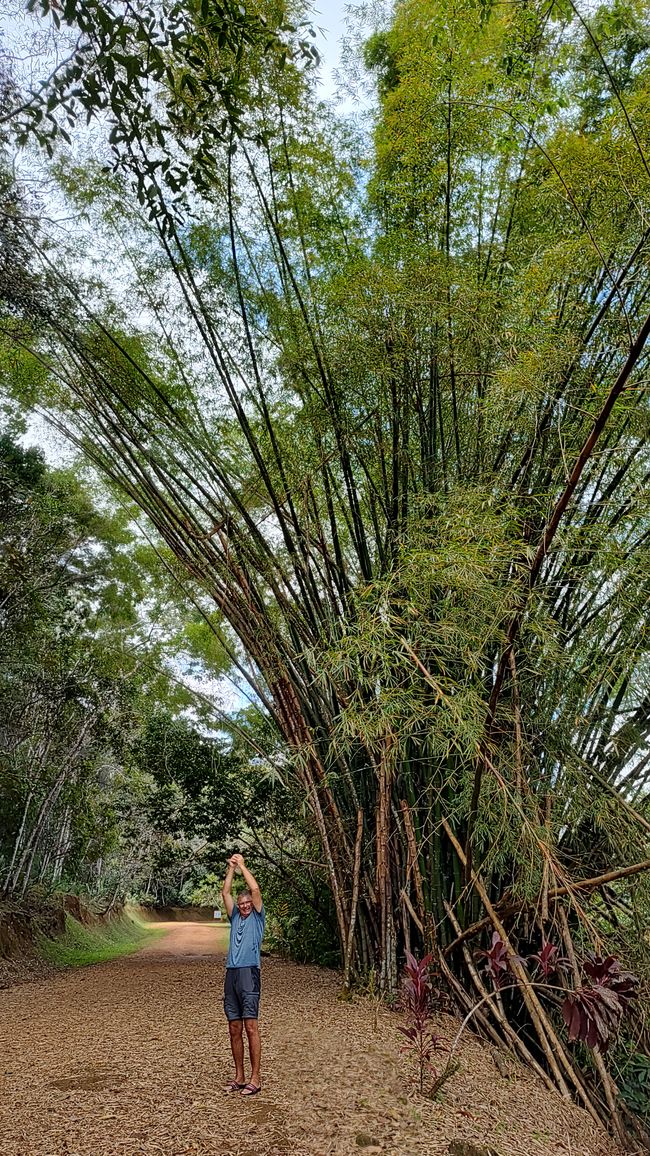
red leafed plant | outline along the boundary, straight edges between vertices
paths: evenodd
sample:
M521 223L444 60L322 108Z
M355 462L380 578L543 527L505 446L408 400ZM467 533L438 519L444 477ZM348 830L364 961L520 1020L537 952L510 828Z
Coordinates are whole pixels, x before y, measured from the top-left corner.
M536 963L544 978L547 979L559 970L567 966L569 961L564 957L560 955L558 946L543 939L541 948L539 952L528 957L530 962Z
M411 953L407 952L402 984L400 1006L407 1022L399 1026L399 1030L406 1038L407 1042L400 1050L410 1053L415 1060L420 1092L424 1092L425 1080L428 1074L435 1079L438 1074L432 1062L433 1054L442 1050L442 1038L435 1033L431 1025L432 1011L433 987L430 976L431 953L418 961Z
M625 1009L631 999L635 998L638 994L639 980L635 975L622 969L619 960L613 955L603 957L590 953L585 958L583 966L586 973L594 984L604 986L614 991Z
M591 954L585 959L584 969L591 983L569 993L562 1006L562 1013L569 1032L569 1040L579 1039L602 1053L606 1051L612 1038L618 1030L621 1020L629 1005L629 1001L638 995L639 978L622 969L617 958L611 955L606 957Z
M491 977L494 987L498 990L503 986L505 980L512 974L511 963L512 959L523 962L519 956L510 956L506 945L498 932L494 930L490 948L486 950L479 950L476 955L485 959L484 970Z

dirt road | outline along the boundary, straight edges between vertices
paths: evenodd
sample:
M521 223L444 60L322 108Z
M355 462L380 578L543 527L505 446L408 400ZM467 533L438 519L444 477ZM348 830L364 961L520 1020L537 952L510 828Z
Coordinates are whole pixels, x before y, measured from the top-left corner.
M469 1038L460 1050L461 1071L447 1083L440 1104L427 1101L412 1093L404 1060L400 1060L396 1015L380 1009L374 1031L375 1010L369 1000L338 1001L339 978L330 972L265 958L263 969L263 1094L248 1100L222 1092L232 1072L222 1005L224 929L207 924L168 924L165 936L133 956L108 964L63 973L51 979L0 991L0 1153L4 1156L335 1156L380 1152L396 1156L443 1156L454 1138L492 1146L502 1156L618 1156L619 1150L577 1107L565 1104L512 1062L510 1079L501 1076L487 1050ZM456 1028L450 1018L440 1028L449 1039Z

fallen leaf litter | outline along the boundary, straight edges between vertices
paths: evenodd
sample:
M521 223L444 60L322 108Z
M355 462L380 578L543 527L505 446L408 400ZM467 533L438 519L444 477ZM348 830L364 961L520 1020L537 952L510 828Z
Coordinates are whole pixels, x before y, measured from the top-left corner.
M515 1061L507 1059L509 1076L500 1075L488 1048L468 1035L459 1049L460 1069L446 1085L440 1102L426 1100L411 1090L406 1060L399 1057L398 1016L362 998L343 1003L337 998L341 979L333 972L265 958L261 1026L263 1037L263 1094L252 1103L221 1090L232 1076L226 1026L222 1011L224 955L217 948L217 930L208 924L169 924L167 936L132 957L0 991L0 1151L3 1156L356 1156L381 1152L391 1156L447 1156L451 1146L474 1145L507 1156L622 1156L620 1148L579 1108L548 1091ZM449 1040L456 1033L455 1021L443 1016L437 1031Z

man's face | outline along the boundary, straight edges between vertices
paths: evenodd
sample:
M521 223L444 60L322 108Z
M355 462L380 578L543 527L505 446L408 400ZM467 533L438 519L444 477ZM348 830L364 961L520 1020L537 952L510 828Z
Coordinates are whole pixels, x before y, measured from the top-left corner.
M240 915L244 918L250 915L253 907L252 901L249 896L243 896L237 899L237 904Z

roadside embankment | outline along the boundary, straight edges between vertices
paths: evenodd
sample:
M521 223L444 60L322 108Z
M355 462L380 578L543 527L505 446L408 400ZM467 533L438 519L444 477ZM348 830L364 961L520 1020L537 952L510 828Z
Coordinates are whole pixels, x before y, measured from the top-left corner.
M0 905L0 989L43 978L62 968L79 966L108 961L136 950L161 933L149 927L136 910L118 908L106 913L95 912L76 896L45 896L27 895L22 901L3 901Z
M41 938L38 945L38 952L47 962L59 967L75 967L106 962L137 950L153 937L159 937L161 932L157 929L146 926L130 912L123 910L109 917L89 924L82 923L66 912L64 933L55 939Z
M144 922L203 922L216 923L221 922L214 919L214 908L210 906L155 906L129 905L128 910L134 911ZM225 923L225 913L222 921Z

